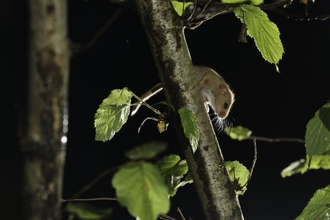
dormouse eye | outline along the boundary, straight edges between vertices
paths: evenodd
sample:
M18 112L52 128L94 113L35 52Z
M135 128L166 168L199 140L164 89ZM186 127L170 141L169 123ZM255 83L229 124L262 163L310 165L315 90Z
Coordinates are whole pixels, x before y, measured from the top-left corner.
M224 104L224 108L227 109L228 108L228 104L225 102Z

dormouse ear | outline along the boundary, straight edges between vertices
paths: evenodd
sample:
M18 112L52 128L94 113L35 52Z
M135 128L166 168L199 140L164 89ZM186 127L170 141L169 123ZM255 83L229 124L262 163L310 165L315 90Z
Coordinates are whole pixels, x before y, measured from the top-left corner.
M219 85L219 88L222 94L224 95L228 93L228 86L226 84L223 84Z

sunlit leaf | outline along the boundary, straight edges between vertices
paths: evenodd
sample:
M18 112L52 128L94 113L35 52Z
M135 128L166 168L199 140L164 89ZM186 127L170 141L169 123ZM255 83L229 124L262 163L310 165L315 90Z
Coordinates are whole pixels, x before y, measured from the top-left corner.
M251 5L242 5L234 9L235 16L240 19L242 23L246 24L247 28L247 34L254 39L256 45L258 49L261 53L264 59L273 64L278 64L279 60L282 58L284 51L282 43L280 39L280 33L278 28L275 23L271 22L268 17L266 13L264 12L258 7Z
M178 188L188 183L192 183L192 179L188 179L184 178L184 175L187 174L188 170L188 166L186 160L181 160L181 158L177 155L169 155L157 161L155 165L158 167L164 179L165 184L168 186L170 195L173 196L175 195Z
M330 145L330 103L327 103L315 113L315 115L308 123L306 127L305 142L306 140L305 148L306 146L306 152L312 159L313 155L320 155L326 151L328 146Z
M292 163L281 172L281 176L284 177L288 177L293 175L299 173L303 174L309 170L318 169L323 169L327 170L330 169L330 150L325 151L322 155L313 155L313 156L310 161L308 154L307 156L306 154L306 159L301 159Z
M330 185L328 185L328 186L322 189L317 190L313 197L312 197L303 211L296 219L297 220L329 220L330 212Z
M237 126L235 127L227 127L224 129L225 133L231 137L232 139L242 141L240 140L244 140L248 138L249 138L252 133L252 131L247 128L241 126Z
M281 173L282 178L287 177L289 177L293 175L294 174L300 173L304 170L306 169L306 160L304 159L300 159L300 160L292 162L289 166L282 170Z
M236 191L236 194L241 195L247 190L246 184L248 180L250 172L249 171L245 166L237 161L227 161L226 164L226 168L228 172L230 179L233 183L234 187Z
M80 202L76 202L72 203L68 203L65 209L68 212L72 215L70 216L75 216L79 218L80 219L86 220L95 219L105 219L111 215L112 211L112 209L110 208L106 208L96 207L92 205L90 204L92 203Z
M185 135L189 140L192 147L194 153L197 149L198 145L199 135L196 118L191 111L188 110L184 108L180 108L178 112L179 112L181 123L183 127Z
M127 151L125 154L126 157L132 160L145 159L149 159L153 158L158 154L166 150L167 146L165 142L157 141L152 141L147 143L146 143L133 148Z
M175 10L180 17L183 14L181 13L185 11L184 10L192 4L194 3L192 2L182 2L174 0L172 0L172 3Z
M115 133L119 131L126 122L128 118L130 111L130 106L132 94L128 89L125 88L121 90L120 89L112 90L110 95L105 99L104 99L102 103L97 110L94 119L94 125L96 133L95 140L100 141L104 141L111 140L115 134Z
M306 170L307 172L307 165L309 165L308 169L330 169L330 150L327 151L320 155L313 155L310 162L309 161L309 157L307 154L307 159Z
M137 162L131 162L120 168L118 172L114 176L111 183L116 190L116 195L118 200L121 205L126 207L131 215L140 219L141 220L155 220L159 214L165 214L169 211L170 203L168 196L168 189L164 182L159 170L156 166L150 163L141 161Z

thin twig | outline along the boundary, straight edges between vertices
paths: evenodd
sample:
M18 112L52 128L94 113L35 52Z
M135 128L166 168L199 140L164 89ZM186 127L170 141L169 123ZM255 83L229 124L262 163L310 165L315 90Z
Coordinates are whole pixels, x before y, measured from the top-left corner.
M280 2L276 2L268 4L263 4L259 6L262 10L267 10L272 11L280 15L296 21L300 21L319 20L325 20L330 19L330 15L311 15L305 14L304 16L298 15L293 14L286 11L282 9L292 5L292 1L290 0L286 1ZM307 3L306 6L307 8Z
M70 198L75 199L89 189L104 177L115 170L116 168L117 170L117 167L114 167L110 168L104 171L100 174L93 180L84 187Z
M200 26L200 25L206 21L207 21L218 15L222 14L229 13L228 9L229 8L225 6L227 5L222 3L218 4L215 4L217 3L213 2L214 6L210 7L211 8L216 8L220 6L220 8L218 12L214 12L217 10L212 10L212 12L208 12L204 14L203 14L206 10L209 5L212 1L213 0L209 0L203 7L202 9L197 15L192 18L191 17L191 21L187 20L188 27L187 25L186 25L188 29L193 30ZM201 20L196 22L193 22L193 20L197 18L198 20L198 16L201 16L204 15L206 16Z
M242 188L247 185L250 181L252 177L252 174L254 170L256 164L257 158L257 148L256 139L253 139L254 147L254 156L252 165L250 171L249 177L247 181L243 187Z
M204 13L205 10L212 1L213 0L209 0L203 7L199 14L198 14L194 17L197 17Z
M80 52L85 51L91 48L105 31L113 24L122 12L123 11L122 7L118 7L116 11L115 12L105 24L96 32L92 38L86 45L81 48Z
M158 110L154 108L150 105L144 101L138 96L131 91L130 91L132 94L139 102L137 105L141 105L140 104L144 105L153 111L158 115L159 115L159 116L163 114ZM136 105L134 104L130 105L132 106Z
M194 0L194 5L193 10L189 17L188 17L187 21L191 21L192 20L192 16L193 16L196 10L197 6L197 0Z
M165 214L161 214L158 216L162 219L169 220L176 220L176 219L169 216Z
M185 218L182 212L181 211L181 210L178 206L177 210L179 213L182 219L183 220L185 220Z
M212 1L212 6L209 6L210 2L209 2L203 7L201 12L196 15L197 16L192 17L193 14L186 20L187 24L187 28L193 30L200 26L204 22L209 20L216 16L234 12L230 8L238 7L243 4L239 3L229 4L228 3L216 2ZM325 20L330 19L330 15L314 15L310 16L310 15L306 16L306 15L302 16L293 14L286 11L284 9L292 4L292 0L286 0L288 1L275 2L267 4L264 4L257 6L263 10L267 10L272 11L280 15L296 21L300 21L321 20ZM193 22L199 17L205 16L202 20ZM205 13L208 6L210 12ZM187 2L192 2L191 0Z
M117 198L105 197L102 197L98 198L88 198L72 199L62 199L61 202L79 202L94 201L117 201Z
M293 142L304 143L306 142L302 139L296 138L270 138L254 136L251 136L247 139L250 139L260 141L271 142L269 143L276 142Z

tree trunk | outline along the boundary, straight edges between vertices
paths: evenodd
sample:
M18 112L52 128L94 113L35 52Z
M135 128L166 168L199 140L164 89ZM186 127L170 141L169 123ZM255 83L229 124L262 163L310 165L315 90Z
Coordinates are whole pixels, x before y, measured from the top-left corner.
M28 108L24 139L22 142L22 150L24 159L23 176L23 187L22 192L23 206L22 219L33 219L37 220L46 219L61 219L62 176L65 158L66 136L68 128L67 95L68 97L68 63L69 61L67 33L67 2L64 0L29 0L29 43L28 66L29 81L28 92L28 100L27 104Z
M209 118L205 109L200 91L196 88L194 80L194 72L189 52L186 43L183 31L183 26L182 22L174 10L170 1L146 0L136 0L136 7L145 30L165 93L167 102L174 106L176 113L179 108L184 107L190 110L196 117L200 136L198 149L193 154L190 144L185 136L177 112L174 116L174 123L182 148L184 152L204 211L205 219L210 220L218 220L223 219L240 220L244 218L236 195L228 175L223 157Z

